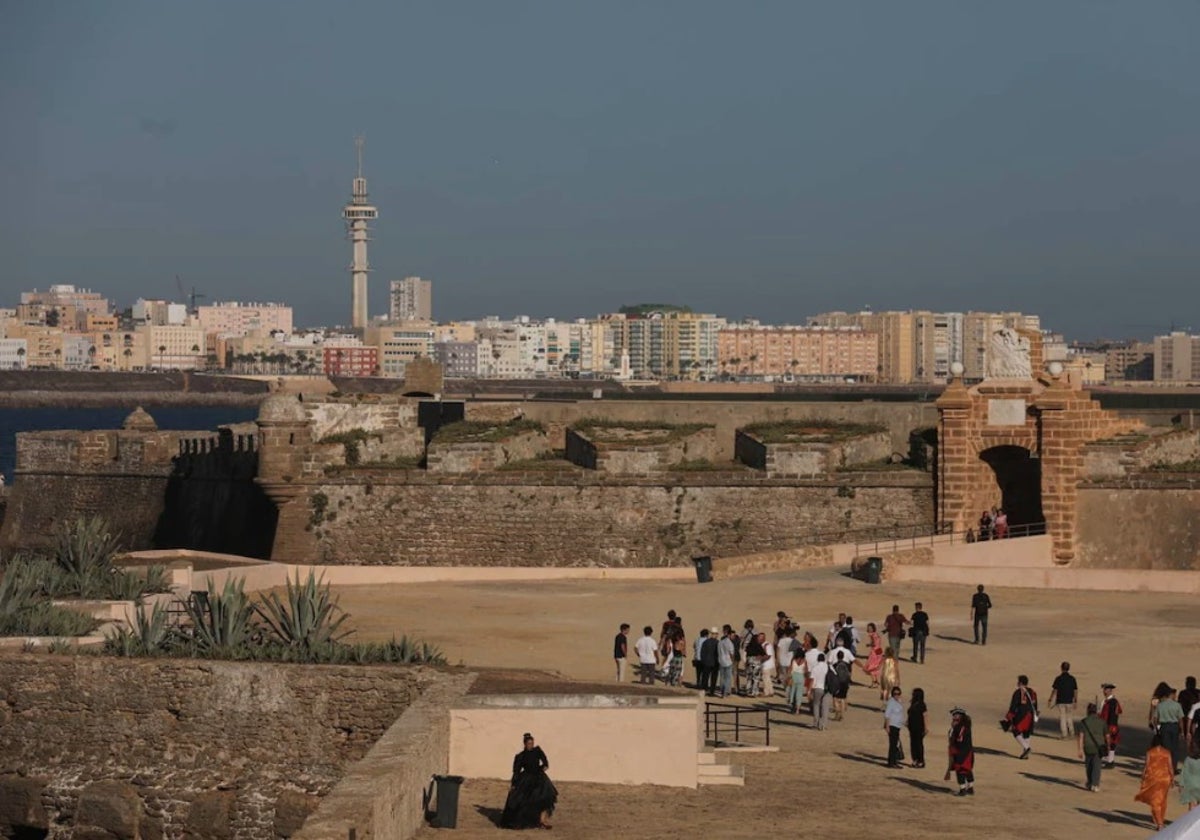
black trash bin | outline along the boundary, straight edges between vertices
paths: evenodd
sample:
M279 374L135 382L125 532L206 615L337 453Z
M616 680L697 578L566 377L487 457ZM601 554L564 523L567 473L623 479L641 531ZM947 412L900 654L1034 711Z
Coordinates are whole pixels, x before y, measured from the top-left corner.
M882 557L873 556L866 559L866 582L870 584L880 584L881 580L883 561Z
M456 828L459 796L460 787L464 780L464 776L450 775L434 775L433 779L437 782L437 806L435 820L435 826L441 828Z
M692 558L696 571L697 579L698 583L703 583L712 582L712 556L699 556Z

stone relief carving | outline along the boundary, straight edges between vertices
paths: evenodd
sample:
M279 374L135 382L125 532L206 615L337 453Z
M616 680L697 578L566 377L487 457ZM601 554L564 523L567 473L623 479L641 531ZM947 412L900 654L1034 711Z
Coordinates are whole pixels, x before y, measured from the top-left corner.
M1029 339L1020 335L1017 331L1011 328L1003 328L993 332L989 341L987 361L987 370L988 378L1007 378L1028 379L1032 378L1031 352Z

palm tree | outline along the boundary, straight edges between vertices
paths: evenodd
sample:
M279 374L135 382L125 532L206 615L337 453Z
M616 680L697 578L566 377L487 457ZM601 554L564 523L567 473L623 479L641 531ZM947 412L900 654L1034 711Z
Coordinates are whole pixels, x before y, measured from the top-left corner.
M18 362L17 364L18 368L25 368L24 359L26 355L26 349L23 347L18 347L16 353L18 357Z
M749 356L750 368L750 373L752 377L755 375L754 367L756 362L759 358L757 353L753 353Z
M159 369L162 370L164 363L164 358L165 352L167 348L165 345L159 345L158 349L159 357Z
M131 366L130 359L133 353L132 349L130 347L126 347L123 352L123 355L125 359L125 370L129 370Z

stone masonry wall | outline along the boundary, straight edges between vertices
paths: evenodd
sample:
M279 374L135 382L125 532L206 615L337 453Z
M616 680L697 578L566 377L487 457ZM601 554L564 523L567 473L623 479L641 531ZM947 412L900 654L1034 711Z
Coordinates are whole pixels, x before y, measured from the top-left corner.
M34 784L41 790L39 806L52 836L66 835L70 826L93 822L86 800L99 783L110 798L136 798L126 804L138 838L197 837L273 838L290 835L336 783L348 765L360 759L425 688L444 679L437 671L408 667L311 666L178 660L127 660L90 656L0 654L0 794Z
M776 481L753 474L672 474L646 478L530 473L429 476L413 471L373 471L319 484L307 499L296 499L280 515L277 548L287 546L279 559L337 564L581 566L637 567L686 564L694 554L729 555L796 547L821 541L838 542L851 532L869 530L883 533L933 522L930 476L916 472L850 473L804 481ZM319 517L311 503L321 499Z
M1074 565L1087 568L1169 570L1200 570L1200 475L1174 475L1167 474L1118 481L1092 482L1081 485L1078 492L1079 552Z

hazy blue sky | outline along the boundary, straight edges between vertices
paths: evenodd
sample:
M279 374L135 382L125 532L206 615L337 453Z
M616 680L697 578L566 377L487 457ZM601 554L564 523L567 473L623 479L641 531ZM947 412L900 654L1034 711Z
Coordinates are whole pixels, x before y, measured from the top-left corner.
M126 305L138 296L173 296L175 275L213 297L286 299L304 324L349 320L349 252L340 217L353 174L355 133L367 136L366 174L381 215L372 241L372 314L386 310L386 281L412 273L433 279L437 318L525 314L575 318L642 301L677 302L725 315L784 322L836 308L1024 309L1073 337L1135 335L1200 322L1200 2L1140 2L695 2L241 2L0 0L0 296L10 302L20 289L65 281L95 287Z

